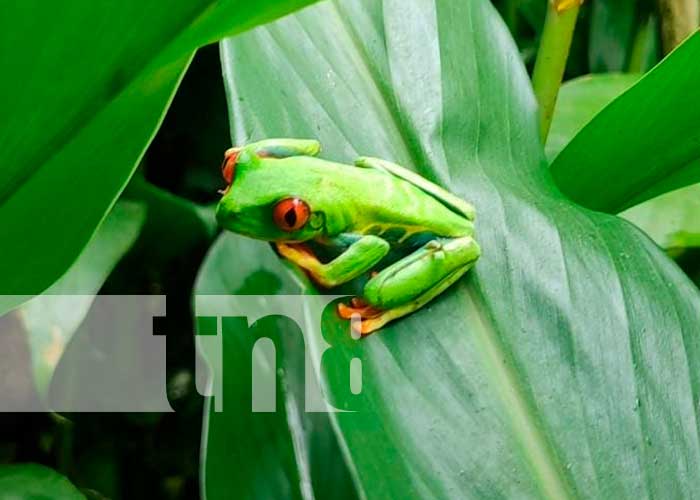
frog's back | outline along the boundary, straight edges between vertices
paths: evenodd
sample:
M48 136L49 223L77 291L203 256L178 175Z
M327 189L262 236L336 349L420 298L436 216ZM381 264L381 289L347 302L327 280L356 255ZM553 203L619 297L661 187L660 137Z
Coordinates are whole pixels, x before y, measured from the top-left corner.
M351 210L352 231L361 234L375 234L391 240L402 239L415 233L431 233L437 236L454 237L472 234L474 224L464 216L447 206L443 202L412 183L390 173L375 169L363 168L347 165L335 164L343 181L349 203L345 204L347 210Z
M312 210L319 210L325 213L327 235L332 236L345 232L380 235L391 242L401 242L412 235L420 233L430 233L436 236L453 237L472 235L474 223L465 216L408 180L381 169L360 167L333 162L313 157L293 157L285 159L263 160L265 167L261 170L270 178L258 180L290 192L286 194L300 196L310 202Z

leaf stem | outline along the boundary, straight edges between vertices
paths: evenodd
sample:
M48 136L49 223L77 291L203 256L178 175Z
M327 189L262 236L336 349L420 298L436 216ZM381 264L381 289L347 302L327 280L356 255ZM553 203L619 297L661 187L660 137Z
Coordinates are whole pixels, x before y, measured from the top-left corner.
M540 132L542 143L546 142L560 85L562 80L570 48L581 0L550 0L532 78L534 91L540 107Z

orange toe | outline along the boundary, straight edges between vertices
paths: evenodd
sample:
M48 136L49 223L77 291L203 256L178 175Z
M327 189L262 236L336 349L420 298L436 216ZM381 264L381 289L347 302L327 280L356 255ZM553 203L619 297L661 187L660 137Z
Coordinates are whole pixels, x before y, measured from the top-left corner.
M343 319L351 319L352 315L355 313L355 309L351 307L350 307L343 303L339 303L337 306L337 311L339 316Z
M351 319L355 315L359 315L362 319L373 318L381 314L382 310L369 305L361 299L356 300L351 300L351 305L347 305L343 303L339 303L337 306L338 315L344 319Z

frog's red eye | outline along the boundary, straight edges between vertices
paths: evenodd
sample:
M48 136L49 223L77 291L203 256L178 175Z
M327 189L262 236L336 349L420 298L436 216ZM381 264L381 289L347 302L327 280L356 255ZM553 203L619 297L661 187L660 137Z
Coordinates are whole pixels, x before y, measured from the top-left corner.
M231 185L234 179L235 173L235 168L236 164L240 151L238 148L230 148L225 152L224 159L221 169L224 180L227 182L227 185Z
M273 213L273 218L276 225L281 229L288 232L299 230L305 225L309 218L310 214L310 210L308 204L299 198L287 198L279 202L274 206Z

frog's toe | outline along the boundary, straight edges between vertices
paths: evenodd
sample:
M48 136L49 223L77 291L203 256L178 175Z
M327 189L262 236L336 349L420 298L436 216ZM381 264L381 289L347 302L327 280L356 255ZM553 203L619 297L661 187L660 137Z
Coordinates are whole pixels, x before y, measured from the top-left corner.
M356 297L351 300L350 305L339 303L337 307L338 315L343 319L350 320L354 331L364 336L377 330L387 323L391 319L387 319L386 311L382 309L369 305L363 298Z
M363 336L365 336L378 330L392 319L385 314L379 314L374 317L370 318L357 322L352 322L352 328Z
M358 315L361 319L377 317L383 311L368 304L359 298L353 298L350 305L339 303L337 309L339 316L343 319L349 320Z

